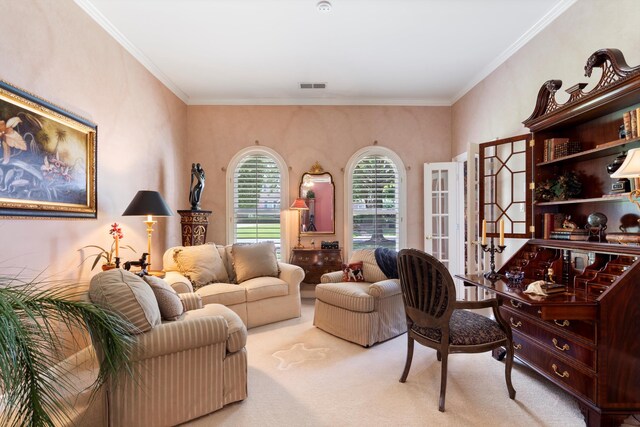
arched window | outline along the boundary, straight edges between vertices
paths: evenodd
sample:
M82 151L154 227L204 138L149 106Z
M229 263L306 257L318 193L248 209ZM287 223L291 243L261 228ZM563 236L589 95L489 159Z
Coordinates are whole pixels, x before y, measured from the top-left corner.
M286 241L286 221L281 221L281 212L287 205L286 190L288 186L288 172L282 157L273 150L262 147L249 147L238 152L230 162L227 172L227 208L228 226L227 230L228 242L233 243L251 243L263 241L273 241L276 245L278 256L287 252Z
M346 205L345 216L346 231L345 238L345 250L348 257L353 250L367 248L386 247L391 249L398 250L404 247L406 239L405 203L406 195L406 175L403 163L399 157L393 151L383 147L374 146L361 149L352 156L347 165L345 184Z

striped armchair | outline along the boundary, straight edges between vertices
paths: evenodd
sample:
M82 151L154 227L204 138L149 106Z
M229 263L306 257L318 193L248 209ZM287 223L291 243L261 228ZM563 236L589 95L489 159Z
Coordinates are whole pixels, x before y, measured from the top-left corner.
M362 262L365 282L343 282L343 271L338 271L324 274L315 289L316 297L314 319L315 326L333 335L366 347L402 334L407 330L406 321L399 279L388 279L380 269L375 259L373 249L355 251L348 264Z
M208 304L203 307L201 300L196 294L184 294L180 296L186 310L176 321L161 321L157 302L150 287L136 276L124 271L98 273L91 281L89 296L94 303L107 307L131 321L136 339L131 357L134 376L123 373L106 384L106 401L109 426L171 426L180 424L217 410L229 403L245 399L247 395L247 355L245 347L247 336L246 327L238 315L228 308L219 304ZM100 356L100 343L93 343Z

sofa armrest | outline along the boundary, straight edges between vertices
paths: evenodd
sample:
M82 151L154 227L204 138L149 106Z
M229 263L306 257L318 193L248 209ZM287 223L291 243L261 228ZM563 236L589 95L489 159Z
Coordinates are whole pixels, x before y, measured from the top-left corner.
M203 307L202 299L200 295L192 292L186 292L184 293L179 293L178 295L183 304L185 311L189 311L199 309Z
M171 285L174 290L179 294L184 293L190 293L194 292L193 287L189 279L180 273L176 271L167 271L164 280Z
M385 298L391 296L396 295L401 293L401 288L400 284L399 279L389 279L377 282L370 285L368 289L368 293L372 296L378 298Z
M326 273L321 276L321 283L337 283L342 282L343 275L343 271L336 271L332 272Z
M283 262L279 262L278 264L280 271L279 278L287 283L289 291L288 294L291 295L297 293L299 293L301 280L302 281L305 275L304 271L301 267Z
M139 361L218 343L226 343L229 336L227 321L221 316L213 316L181 321L170 322L162 324L145 333L136 336L137 340L132 349L130 361Z

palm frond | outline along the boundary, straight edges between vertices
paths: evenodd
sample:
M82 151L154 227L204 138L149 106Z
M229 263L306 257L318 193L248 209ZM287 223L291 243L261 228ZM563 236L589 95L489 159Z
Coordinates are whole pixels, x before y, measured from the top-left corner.
M24 283L18 279L4 280L0 277L0 387L4 393L0 399L6 408L0 418L2 425L52 426L68 418L62 391L74 391L74 385L64 380L64 372L54 368L63 357L64 350L71 344L63 335L73 336L72 329L87 329L94 340L101 344L103 358L97 378L92 387L94 391L108 379L123 370L132 374L128 362L132 338L127 332L127 322L116 315L81 299L81 293L71 286L60 286L50 289L41 289L34 283ZM69 330L69 334L60 334L60 326Z

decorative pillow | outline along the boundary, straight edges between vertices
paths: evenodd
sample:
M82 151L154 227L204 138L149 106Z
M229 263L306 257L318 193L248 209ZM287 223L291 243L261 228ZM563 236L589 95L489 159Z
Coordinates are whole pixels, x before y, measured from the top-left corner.
M171 248L166 251L163 258L163 266L166 271L177 271L187 277L192 283L195 290L207 284L214 282L228 282L228 277L223 262L215 245L210 243L202 245L194 246L180 246Z
M156 326L161 324L161 316L157 301L152 290L143 279L132 273L122 269L113 269L96 274L91 280L89 288L89 297L92 302L115 313L131 323L129 333L136 334L145 332Z
M374 249L363 249L354 251L349 261L349 264L359 262L363 262L363 274L366 281L372 283L388 279L379 267L375 258Z
M176 320L185 311L182 301L175 290L164 280L158 277L148 275L143 277L143 279L151 288L157 301L162 319L167 320Z
M260 243L246 245L240 244L234 244L232 248L232 253L233 265L236 275L237 282L241 283L252 278L269 276L274 277L278 277L279 273L278 261L277 261L275 245L273 242L262 242Z
M342 279L343 282L363 282L365 281L363 273L363 262L358 262L354 263L351 263L347 265L345 264L342 265L343 274Z

